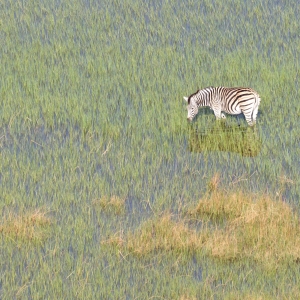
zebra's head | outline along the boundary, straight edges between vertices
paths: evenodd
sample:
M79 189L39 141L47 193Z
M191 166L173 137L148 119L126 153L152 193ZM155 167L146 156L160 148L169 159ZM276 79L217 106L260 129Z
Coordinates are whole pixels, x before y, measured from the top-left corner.
M187 97L183 97L186 102L187 100L188 105L187 106L188 114L187 119L188 121L192 121L194 117L198 114L198 107L192 100Z

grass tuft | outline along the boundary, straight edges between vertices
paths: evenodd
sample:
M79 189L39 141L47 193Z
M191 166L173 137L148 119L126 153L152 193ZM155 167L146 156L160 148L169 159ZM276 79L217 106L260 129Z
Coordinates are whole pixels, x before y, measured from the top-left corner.
M170 214L167 213L162 216L147 221L134 233L130 233L127 238L127 243L126 245L129 250L139 255L144 255L154 251L195 251L202 247L207 237L203 234L199 235L195 230L189 229L183 221L173 221Z
M49 212L43 211L38 209L33 212L22 215L17 215L14 213L10 213L2 219L0 226L0 232L5 236L14 238L18 238L28 240L40 240L45 237L46 229L51 223L51 219L45 215Z
M255 295L257 294L251 293L242 293L238 295L236 294L238 293L231 293L227 295L226 294L226 298L225 296L224 299L229 300L271 300L275 298L271 296L266 294L260 295L262 294Z
M120 232L113 235L114 236L109 237L105 240L100 243L104 245L119 246L123 246L124 242L123 236L123 232Z
M183 296L180 296L179 300L195 300L198 298L194 297L192 297L185 295L181 295Z
M208 185L208 190L209 192L213 192L213 191L217 190L218 187L220 182L220 175L219 173L215 173L215 174L209 182Z
M111 212L119 214L124 212L125 210L125 203L126 199L115 196L110 197L104 196L99 199L93 200L93 205L97 207L97 206L101 208L101 210L103 210L107 212Z
M224 197L222 193L213 195L209 203L207 199L204 205L199 204L198 207L199 216L203 215L200 207L205 207L204 213L210 212L210 215L228 219L224 228L214 230L206 244L205 247L210 250L212 256L222 259L251 258L266 263L275 263L279 261L284 261L292 260L297 261L300 257L300 237L299 216L296 215L288 204L282 201L273 201L269 195L262 195L255 197L241 192Z
M236 193L228 193L224 191L220 190L215 191L210 194L210 196L200 200L196 208L191 211L191 214L197 216L197 215L209 220L209 221L220 222L225 220L229 220L240 216L245 206L249 205L252 201L251 198L245 197L241 191L237 191Z

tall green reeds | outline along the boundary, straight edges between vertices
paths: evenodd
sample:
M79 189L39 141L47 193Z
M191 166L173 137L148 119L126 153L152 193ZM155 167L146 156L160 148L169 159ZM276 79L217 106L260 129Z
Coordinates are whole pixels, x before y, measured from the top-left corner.
M213 1L164 2L108 1L17 1L7 0L0 3L0 97L0 145L1 221L0 299L92 299L155 298L176 299L243 298L288 298L299 294L298 264L294 260L288 267L282 265L273 273L264 269L248 255L246 259L217 261L209 255L187 255L184 246L173 252L174 244L166 252L143 254L143 242L139 246L140 256L127 255L123 247L111 247L110 241L123 246L127 236L136 232L146 223L155 232L163 231L150 220L162 220L168 230L174 229L178 240L189 241L190 230L200 227L199 221L180 232L171 226L181 223L187 207L195 207L206 194L208 181L218 172L220 181L234 193L237 187L255 194L261 191L280 196L288 205L299 211L299 77L299 45L298 7L296 1ZM258 91L262 99L255 133L243 133L244 120L231 116L227 117L223 130L215 130L216 122L212 111L203 109L191 125L186 122L186 107L182 97L209 85L218 86L249 86ZM41 212L41 222L31 221L31 212ZM151 242L152 233L142 241ZM165 245L163 239L158 241L159 248ZM226 230L218 237L225 240Z

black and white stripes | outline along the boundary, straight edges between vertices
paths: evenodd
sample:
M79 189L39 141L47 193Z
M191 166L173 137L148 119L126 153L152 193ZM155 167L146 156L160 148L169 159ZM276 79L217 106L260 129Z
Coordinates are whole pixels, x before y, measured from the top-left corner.
M198 107L207 106L213 110L215 115L217 119L225 118L225 116L222 112L234 115L238 114L243 113L246 119L247 123L251 126L255 124L259 106L260 102L260 98L257 92L250 88L246 88L240 87L236 88L216 87L210 87L200 90L193 94L188 97L183 97L188 103L187 109L188 111L188 116L187 118L190 122L197 115L198 111Z

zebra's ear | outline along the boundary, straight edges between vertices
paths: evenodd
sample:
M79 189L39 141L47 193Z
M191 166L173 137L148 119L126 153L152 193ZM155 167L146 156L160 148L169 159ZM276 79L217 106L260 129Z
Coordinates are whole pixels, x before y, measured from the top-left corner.
M183 97L186 102L188 102L188 97L184 97L186 96Z

